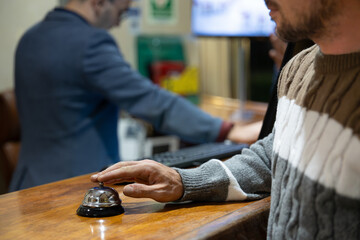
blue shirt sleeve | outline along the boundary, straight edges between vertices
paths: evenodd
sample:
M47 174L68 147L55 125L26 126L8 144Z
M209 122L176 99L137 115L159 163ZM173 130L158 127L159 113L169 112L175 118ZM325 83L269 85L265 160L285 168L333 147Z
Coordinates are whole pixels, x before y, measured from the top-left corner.
M160 88L131 68L129 64L125 61L116 44L112 37L105 31L97 31L91 38L84 54L83 66L86 84L91 90L100 94L120 108L139 118L141 118L151 123L157 130L167 134L173 134L177 135L186 141L197 143L210 142L215 141L221 128L222 120L211 116L181 97Z

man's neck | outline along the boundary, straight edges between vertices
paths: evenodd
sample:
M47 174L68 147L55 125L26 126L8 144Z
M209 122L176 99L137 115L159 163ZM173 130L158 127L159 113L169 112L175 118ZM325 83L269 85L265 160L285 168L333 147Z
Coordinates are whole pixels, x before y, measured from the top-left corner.
M95 21L95 16L93 11L91 8L91 7L87 2L83 3L76 1L70 1L69 3L64 6L64 8L70 11L72 11L78 14L82 17L89 23L92 25L94 25Z
M315 42L320 46L322 53L332 55L336 55L349 53L356 52L360 52L360 33L359 29L360 27L360 2L356 0L354 1L350 0L344 7L341 13L336 18L334 22L330 23L327 29L328 34L327 34L318 38L311 39Z

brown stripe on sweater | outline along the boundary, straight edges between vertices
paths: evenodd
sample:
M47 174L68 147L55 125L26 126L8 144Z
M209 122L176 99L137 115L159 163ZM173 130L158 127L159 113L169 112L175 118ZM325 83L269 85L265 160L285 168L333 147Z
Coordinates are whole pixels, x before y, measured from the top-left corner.
M309 110L325 113L345 127L350 127L359 138L360 136L360 52L356 53L340 55L323 55L320 50L316 45L301 52L292 59L284 68L280 77L278 94L279 98L285 96L291 100L295 100L296 104Z

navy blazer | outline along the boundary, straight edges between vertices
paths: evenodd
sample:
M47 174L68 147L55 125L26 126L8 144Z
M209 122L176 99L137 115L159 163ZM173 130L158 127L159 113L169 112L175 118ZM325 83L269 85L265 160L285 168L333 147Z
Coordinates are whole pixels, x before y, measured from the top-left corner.
M80 16L67 10L58 8L48 13L45 19L26 32L19 43L16 53L15 68L15 88L21 126L21 147L19 161L10 186L11 191L17 190L66 178L97 171L106 166L119 161L117 126L119 109L123 109L135 116L150 122L160 131L167 134L175 134L187 141L198 143L214 141L219 133L222 121L203 112L186 100L158 87L132 69L124 59L111 35L105 30L91 26Z

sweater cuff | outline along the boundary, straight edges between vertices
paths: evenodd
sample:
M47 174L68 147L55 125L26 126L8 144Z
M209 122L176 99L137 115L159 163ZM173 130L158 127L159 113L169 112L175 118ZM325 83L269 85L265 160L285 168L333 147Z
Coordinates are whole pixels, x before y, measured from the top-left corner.
M184 188L184 192L182 197L178 200L179 202L188 201L225 201L227 196L228 188L230 181L224 169L221 165L218 160L213 159L207 162L196 168L190 169L185 169L173 168L180 174Z
M216 142L223 142L227 137L232 128L233 128L234 124L234 123L226 121L223 121L222 123L218 137L216 138Z

